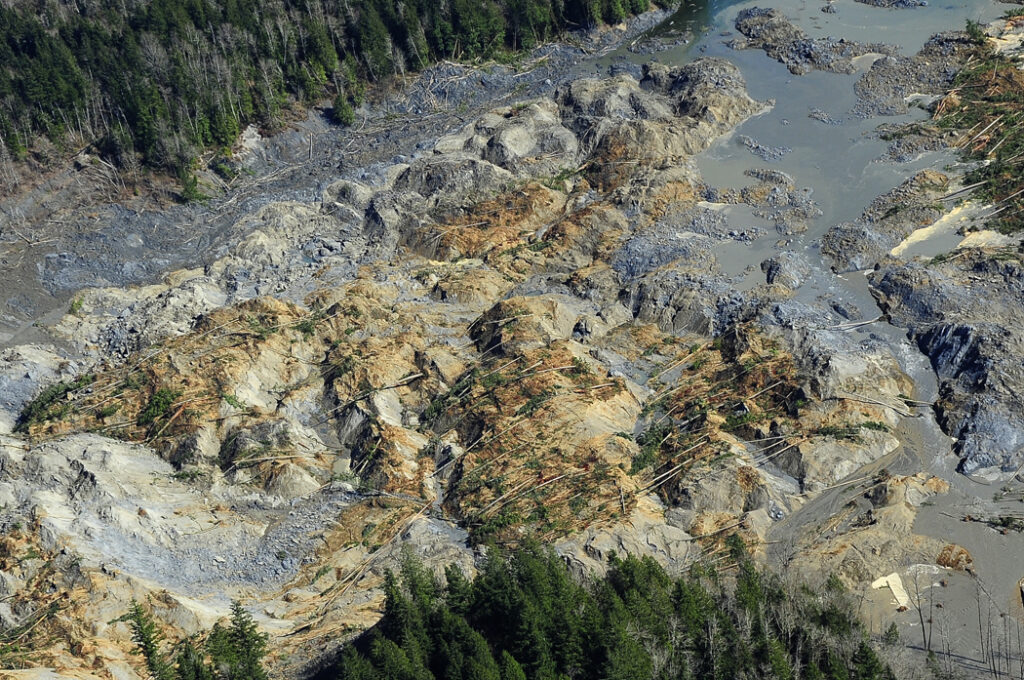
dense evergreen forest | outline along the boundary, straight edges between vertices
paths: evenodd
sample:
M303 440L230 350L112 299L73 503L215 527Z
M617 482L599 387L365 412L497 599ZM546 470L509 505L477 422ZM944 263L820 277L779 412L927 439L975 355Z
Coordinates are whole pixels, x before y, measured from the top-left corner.
M532 544L505 553L493 547L479 574L471 581L456 567L449 565L443 583L407 553L399 574L387 574L383 619L344 648L336 667L321 673L316 680L752 680L894 680L894 673L878 656L856 616L857 604L834 576L819 589L787 582L753 564L741 539L730 536L722 574L710 567L694 567L689 574L674 579L651 557L612 557L606 576L579 582L551 549ZM153 617L137 602L123 618L131 623L135 644L154 680L266 680L262 660L268 651L267 640L238 602L233 605L230 626L215 626L202 643L185 639L172 655L165 652ZM893 626L885 635L885 644L895 644L899 637Z
M413 559L407 559L400 575L387 579L385 617L343 653L336 671L324 676L344 680L559 680L564 679L639 680L766 678L778 679L889 680L894 676L873 649L855 615L856 605L837 579L830 579L820 591L788 583L754 566L740 539L731 537L728 574L696 568L687 576L672 579L652 558L612 558L608 574L587 584L576 581L560 559L544 547L525 547L505 556L494 551L479 575L471 582L457 568L449 568L443 585Z
M280 126L283 112L293 102L310 102L335 96L335 116L348 124L364 93L364 83L419 69L443 59L491 59L531 47L568 29L621 20L649 8L649 0L42 0L35 2L0 3L0 153L19 158L42 135L59 145L96 143L101 153L123 167L137 165L183 172L202 148L230 146L249 122L270 130Z

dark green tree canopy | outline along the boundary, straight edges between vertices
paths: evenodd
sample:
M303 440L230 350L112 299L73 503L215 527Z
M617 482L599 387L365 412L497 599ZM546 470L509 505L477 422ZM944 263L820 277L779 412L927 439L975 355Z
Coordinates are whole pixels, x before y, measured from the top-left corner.
M349 125L353 119L352 106L361 103L363 83L422 68L441 59L485 59L538 44L568 29L616 20L649 8L648 0L154 0L129 4L113 0L85 0L69 5L62 0L0 4L0 147L19 157L41 135L59 143L67 139L97 143L98 150L123 165L136 153L144 164L177 172L188 171L191 159L203 148L230 146L245 126L252 123L271 129L280 125L286 105L334 96L335 119Z
M727 578L696 567L688 576L673 578L652 558L612 557L605 577L582 582L575 579L559 556L535 544L503 555L494 549L473 581L451 566L443 584L409 557L400 572L387 578L384 619L343 651L335 676L341 680L384 680L389 678L464 680L656 679L660 680L811 677L850 680L892 680L893 674L876 653L855 616L856 605L845 592L825 583L818 591L802 586L785 586L780 579L754 566L738 537L729 541L738 573Z

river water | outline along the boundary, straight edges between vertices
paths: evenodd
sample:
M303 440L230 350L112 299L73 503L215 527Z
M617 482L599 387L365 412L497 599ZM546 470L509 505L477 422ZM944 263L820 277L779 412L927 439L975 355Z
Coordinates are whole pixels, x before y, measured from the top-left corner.
M716 253L723 269L740 289L764 284L758 263L781 249L804 254L814 272L797 293L797 299L810 303L834 299L857 309L863 320L881 316L868 288L864 272L836 275L820 252L819 239L836 223L856 220L871 201L924 168L942 169L957 160L947 152L926 153L907 163L882 160L888 145L873 132L881 124L925 119L927 112L915 106L904 116L864 118L851 114L857 101L853 85L872 61L861 59L858 73L848 75L815 71L798 77L760 50L734 51L725 43L738 36L733 24L738 11L755 6L779 8L812 37L834 37L872 43L882 42L899 46L904 54L913 55L933 33L964 28L967 19L986 22L1001 16L1008 6L992 0L939 0L918 8L884 9L844 0L834 2L835 13L824 13L824 0L787 0L740 2L722 0L697 7L689 3L656 31L669 36L674 29L697 32L697 40L654 54L653 59L673 65L704 56L721 56L736 64L744 74L750 94L758 100L776 100L771 111L751 119L699 156L696 162L706 182L715 187L745 187L756 182L744 173L753 167L779 170L791 176L796 186L806 188L822 213L804 233L782 236L743 208L729 208L730 228L762 227L764 234L751 243L730 243ZM901 448L875 465L906 475L924 471L949 481L952 490L921 509L913 528L916 533L965 546L974 556L977 578L958 573L933 574L908 564L901 576L908 583L914 573L927 573L921 587L942 607L933 610L934 649L942 637L951 641L957 669L970 675L986 672L979 621L1004 614L1021 617L1020 564L1024 556L1019 536L1008 536L958 520L965 514L998 512L1006 504L993 501L998 486L957 475L950 439L941 432L930 409L920 409L918 418L906 418L900 428ZM929 362L906 337L905 332L882 321L852 332L861 338L883 339L915 383L917 400L934 401L938 382ZM779 535L799 530L860 492L841 487L820 496L780 525ZM950 230L907 247L902 256L931 256L953 249L960 238ZM878 625L894 616L889 591L869 592L863 614ZM897 616L904 640L913 646L922 646L921 625L913 609ZM740 141L744 135L765 146L789 149L781 158L768 162L754 155ZM828 122L808 116L814 109L827 113Z

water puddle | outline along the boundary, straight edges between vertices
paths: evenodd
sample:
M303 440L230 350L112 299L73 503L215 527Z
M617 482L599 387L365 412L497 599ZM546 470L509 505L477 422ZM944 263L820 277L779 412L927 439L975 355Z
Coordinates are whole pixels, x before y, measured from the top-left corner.
M891 255L905 259L920 257L932 258L943 253L947 253L958 247L965 240L961 232L971 225L975 219L988 211L974 202L956 206L932 225L915 231L902 242L890 251Z

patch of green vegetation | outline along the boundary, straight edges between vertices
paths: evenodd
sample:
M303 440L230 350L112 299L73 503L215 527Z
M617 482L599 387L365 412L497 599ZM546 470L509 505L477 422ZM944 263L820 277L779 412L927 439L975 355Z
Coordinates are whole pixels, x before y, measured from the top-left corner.
M32 425L60 419L69 414L73 406L65 399L71 394L92 384L95 380L95 376L91 374L85 374L69 382L63 381L46 388L23 408L20 414L15 428L15 432L27 432Z
M581 170L570 168L564 168L555 175L542 181L545 186L550 189L560 191L564 191L566 181L578 175Z
M345 355L340 359L330 363L325 372L324 380L329 384L352 372L356 365L356 358L351 355Z
M211 170L224 180L229 182L235 179L239 176L239 172L232 166L226 158L220 157L211 162L210 167Z
M524 404L517 409L516 415L528 417L532 415L538 411L545 402L549 401L554 396L554 392L546 389L530 396Z
M902 138L916 134L920 134L924 131L924 127L919 123L912 123L888 129L879 134L879 138L884 141L895 141Z
M122 385L124 389L135 390L142 388L148 383L148 377L144 374L140 372L134 372L136 373L131 373L123 380Z
M39 551L35 546L29 546L23 555L18 558L19 563L28 561L33 560L41 559L42 555Z
M186 470L180 470L171 474L171 478L180 481L191 482L199 480L205 476L205 472L199 469L190 469Z
M593 372L589 364L584 359L574 356L572 360L573 367L568 373L573 379L580 379L593 376Z
M58 601L42 607L22 618L18 624L0 631L0 668L7 669L25 669L36 668L39 666L33 663L33 643L39 635L40 623L52 617L61 610L61 605Z
M575 515L579 515L588 505L588 501L584 495L580 494L570 499L568 503L569 510Z
M330 480L332 482L340 482L349 483L359 481L357 476L354 472L349 471L345 472L340 472L331 475Z
M860 425L847 425L837 426L831 425L820 427L812 431L812 435L823 437L830 437L840 440L859 441L859 437Z
M227 393L221 394L221 399L231 406L236 409L242 410L246 410L246 404L236 397L235 395Z
M321 318L320 314L313 314L293 324L292 328L299 331L307 340L314 336L316 332L317 325Z
M759 412L747 411L741 414L731 414L726 417L726 422L722 425L722 429L727 432L732 432L737 430L746 425L758 422L771 416L766 412Z
M954 90L959 101L941 113L937 120L940 127L964 131L962 154L965 160L984 161L964 176L965 184L982 183L975 193L978 198L998 205L991 221L993 227L1009 235L1024 229L1024 175L1020 171L1019 160L1024 152L1024 76L1009 57L997 53L987 43L983 29L978 23L969 21L966 30L977 46L971 62L960 71L954 82Z
M983 25L976 21L968 19L966 23L965 31L972 42L977 45L984 45L987 39Z
M96 417L101 420L104 420L116 414L120 409L120 404L110 404L101 408L96 411Z
M335 122L345 127L349 127L355 123L355 112L350 99L344 91L340 91L335 97L332 102L332 116Z
M329 573L333 569L328 565L322 565L317 571L312 578L310 583L311 585L317 582L321 578Z
M487 539L502 530L511 527L517 526L523 523L524 519L521 514L514 510L509 508L505 508L491 517L489 517L474 528L471 537L477 543L486 543Z
M181 396L181 392L172 390L167 388L160 388L152 394L147 404L137 417L137 425L142 426L153 425L156 421L168 415L171 408L177 399Z
M84 302L82 298L76 298L71 301L69 306L68 313L73 315L77 315L81 310L83 306Z
M480 384L484 389L489 390L508 384L509 378L499 371L486 375L480 380Z
M276 326L269 325L263 320L249 315L246 319L252 332L261 340L265 340L277 330Z
M421 422L432 423L436 420L468 392L477 382L480 369L474 369L464 375L445 393L437 397L430 403L421 416Z
M182 202L187 203L203 203L209 200L210 197L201 191L198 184L198 178L195 173L190 170L184 169L179 172L179 179L181 186L179 194Z
M881 642L885 645L893 647L899 644L900 640L900 635L898 627L894 620L889 626L882 635Z
M640 447L640 452L634 457L629 471L629 475L635 475L644 470L657 464L662 449L674 429L670 423L662 423L653 425L638 436L635 440Z

